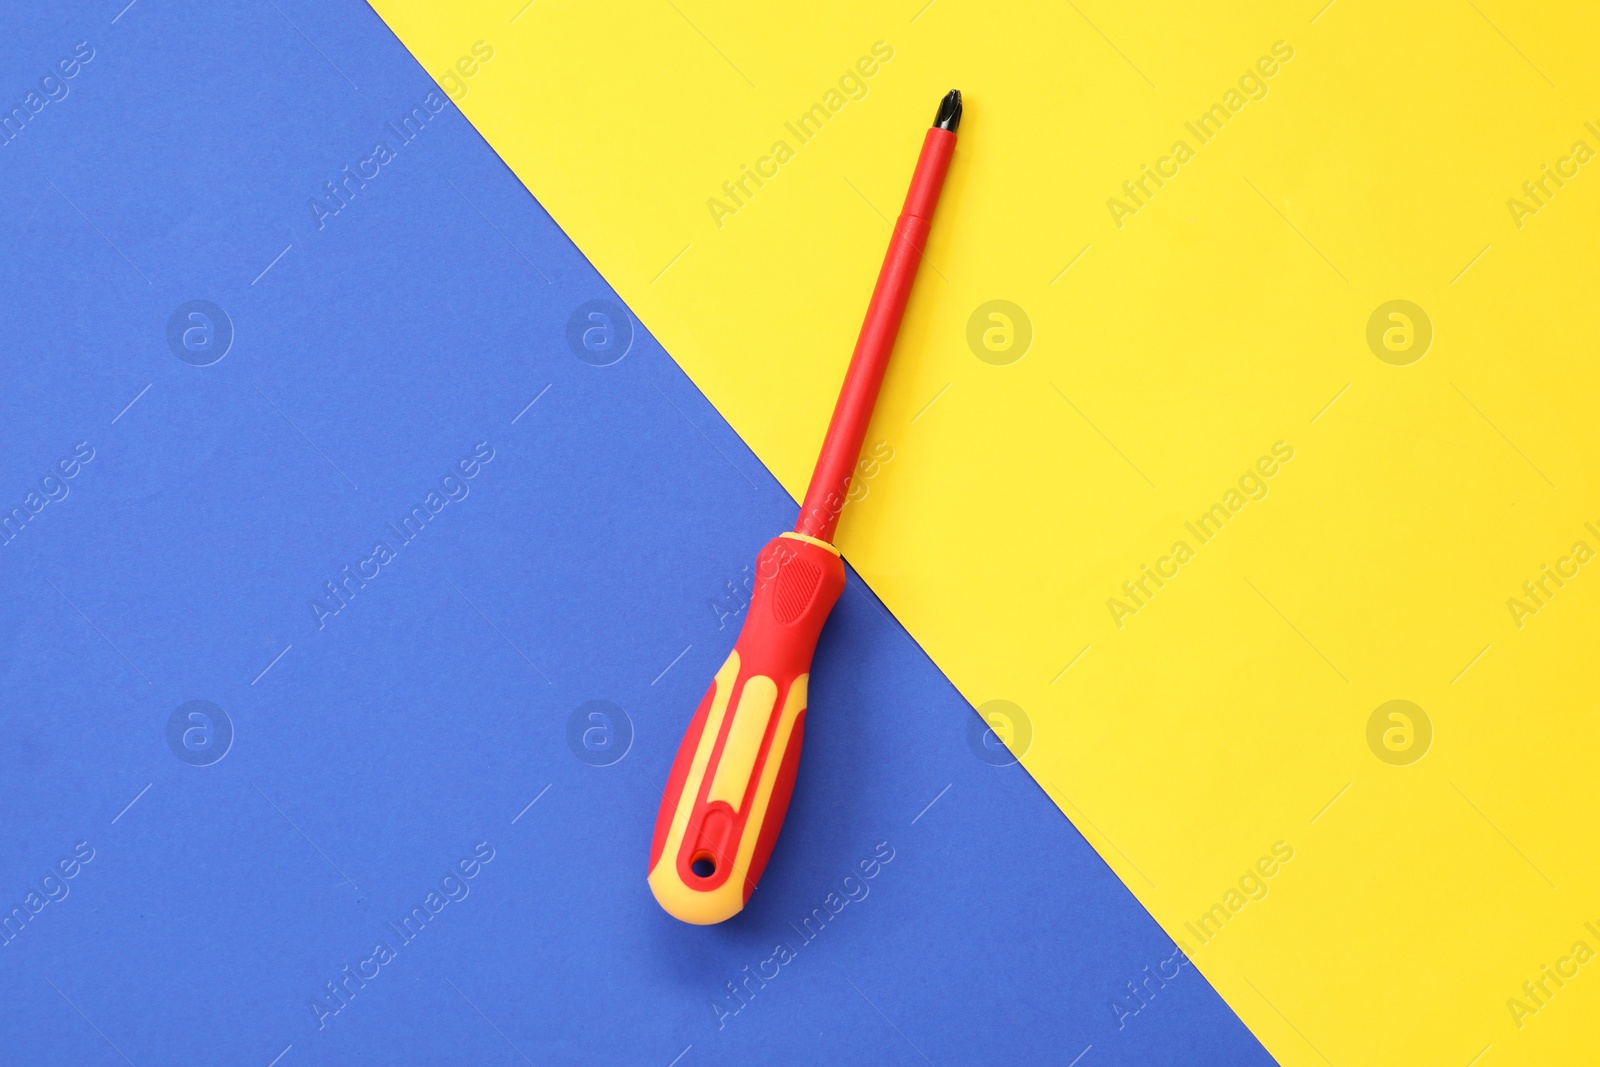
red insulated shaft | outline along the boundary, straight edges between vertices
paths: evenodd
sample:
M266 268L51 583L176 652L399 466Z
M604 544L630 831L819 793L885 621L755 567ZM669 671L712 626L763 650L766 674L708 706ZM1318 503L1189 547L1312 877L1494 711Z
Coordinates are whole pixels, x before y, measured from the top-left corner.
M933 216L958 137L952 130L936 125L928 130L901 214L897 221L794 531L830 543L833 537L923 253Z

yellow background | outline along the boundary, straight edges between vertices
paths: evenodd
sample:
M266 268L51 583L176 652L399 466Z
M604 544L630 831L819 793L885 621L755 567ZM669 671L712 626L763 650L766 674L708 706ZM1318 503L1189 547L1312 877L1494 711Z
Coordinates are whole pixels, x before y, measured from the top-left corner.
M1600 562L1590 562L1518 629L1505 602L1599 523L1595 294L1600 162L1590 162L1519 228L1506 202L1600 125L1599 18L1577 6L1474 0L1225 5L983 4L963 0L775 5L656 0L611 4L375 0L381 14L436 78L481 39L496 52L457 92L459 106L791 492L802 494L924 129L948 87L967 94L960 147L871 434L895 450L841 526L842 551L971 701L1013 700L1032 721L1024 763L1277 1058L1286 1064L1591 1063L1600 1040L1600 962L1591 962L1519 1029L1505 1003L1600 923L1595 636L1600 632ZM1389 699L1413 700L1432 721L1432 749L1408 767L1383 763L1367 745L1367 719ZM1420 304L1435 334L1420 362L1390 366L1367 347L1367 318L1393 298ZM968 316L995 298L1025 309L1034 340L1020 361L991 366L967 347ZM1184 530L1280 440L1295 454L1208 545ZM1185 130L1280 40L1295 53L1207 145ZM784 130L880 40L894 54L806 145ZM1295 853L1208 944L1187 929L1281 840ZM1119 229L1106 202L1182 138L1196 155ZM719 228L705 202L782 138L796 155ZM1119 629L1106 602L1182 538L1196 555Z

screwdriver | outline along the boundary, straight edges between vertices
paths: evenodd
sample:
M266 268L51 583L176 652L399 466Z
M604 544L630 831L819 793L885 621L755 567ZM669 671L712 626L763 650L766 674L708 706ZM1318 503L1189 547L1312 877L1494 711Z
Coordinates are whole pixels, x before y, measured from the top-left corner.
M809 672L818 636L845 584L844 565L832 540L931 227L931 220L951 162L962 112L962 94L954 89L942 98L932 127L927 131L902 212L896 224L795 529L771 540L759 553L747 617L733 648L693 715L669 773L655 825L647 880L660 906L679 920L704 925L723 921L742 911L764 871L786 814L797 772L806 715Z

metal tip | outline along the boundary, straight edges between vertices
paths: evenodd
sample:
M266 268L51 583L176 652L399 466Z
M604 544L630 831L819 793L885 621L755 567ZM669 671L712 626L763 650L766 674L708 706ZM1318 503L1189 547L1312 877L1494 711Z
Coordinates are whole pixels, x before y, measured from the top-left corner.
M946 129L953 133L957 131L962 115L962 96L960 91L953 89L942 98L932 127Z

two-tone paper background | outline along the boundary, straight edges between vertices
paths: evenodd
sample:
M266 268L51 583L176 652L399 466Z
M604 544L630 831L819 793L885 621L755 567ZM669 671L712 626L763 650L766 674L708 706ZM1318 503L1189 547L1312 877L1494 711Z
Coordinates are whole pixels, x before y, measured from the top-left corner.
M1572 954L1600 913L1595 847L1595 639L1600 620L1600 500L1594 302L1600 103L1586 13L1464 0L1398 8L1358 0L1206 10L929 2L781 11L683 1L638 6L496 1L443 7L380 1L378 11L792 494L802 491L921 132L942 92L960 86L968 102L957 159L870 437L894 452L842 526L844 553L971 702L1009 701L1025 715L1023 763L1274 1054L1289 1063L1572 1063L1593 1045L1600 984ZM981 340L990 325L1031 337L1024 352ZM455 66L479 41L494 51L469 77Z

